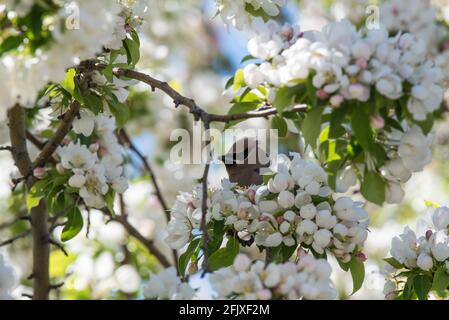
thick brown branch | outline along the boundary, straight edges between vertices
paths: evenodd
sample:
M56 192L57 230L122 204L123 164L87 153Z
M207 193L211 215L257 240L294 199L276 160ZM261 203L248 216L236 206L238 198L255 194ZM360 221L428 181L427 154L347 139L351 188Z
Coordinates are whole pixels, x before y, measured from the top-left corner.
M33 271L34 277L33 290L33 299L38 300L48 300L49 276L49 259L50 247L48 241L48 214L45 205L45 201L42 199L39 205L31 209L31 231L33 239ZM12 153L15 164L26 181L27 188L30 189L34 183L35 179L32 174L33 170L33 165L28 153L26 142L25 109L17 105L8 111L9 124L9 131L12 148Z
M40 153L34 161L33 163L33 167L40 167L44 166L51 157L56 150L60 145L63 140L70 131L72 126L73 121L79 112L80 107L79 102L75 101L71 103L68 111L63 115L60 126L57 129L54 135L45 145L42 149Z

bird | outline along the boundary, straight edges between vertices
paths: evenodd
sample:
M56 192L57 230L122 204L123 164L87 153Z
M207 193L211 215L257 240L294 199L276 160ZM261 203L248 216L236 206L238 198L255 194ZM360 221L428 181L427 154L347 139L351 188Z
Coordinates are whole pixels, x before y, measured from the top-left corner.
M270 163L269 158L265 151L259 147L259 141L253 138L246 137L236 141L226 154L221 157L221 160L225 165L229 178L230 182L235 183L242 187L248 187L252 185L261 185L264 179L260 173L260 169L269 167Z

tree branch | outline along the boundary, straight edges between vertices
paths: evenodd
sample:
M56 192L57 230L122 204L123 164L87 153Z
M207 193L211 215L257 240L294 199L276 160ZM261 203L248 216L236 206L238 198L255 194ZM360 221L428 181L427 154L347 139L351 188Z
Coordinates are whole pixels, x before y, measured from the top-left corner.
M12 237L12 238L5 240L1 242L0 243L0 247L5 246L11 244L17 240L23 238L27 237L31 232L31 230L27 230L23 232Z
M77 101L73 101L70 105L69 109L62 118L61 123L54 135L44 146L39 154L33 163L33 167L40 167L44 166L51 157L56 150L60 145L65 136L70 132L74 118L78 115L80 107L79 103Z
M31 209L31 231L33 239L33 271L34 277L33 290L33 299L38 300L48 300L49 276L49 258L50 248L47 240L49 235L47 222L48 218L48 214L45 205L45 201L41 200L38 206ZM16 105L8 111L9 124L9 131L12 148L12 154L15 164L26 181L27 188L29 189L33 186L35 179L32 175L33 169L33 165L28 153L26 141L25 111L20 105Z
M209 242L209 237L207 229L207 223L206 219L207 215L207 208L208 186L208 176L210 165L210 125L209 120L206 116L203 123L206 136L206 153L207 157L205 166L202 178L202 202L201 207L202 213L201 217L200 228L202 232L203 248L203 253L204 257L203 264L203 270L206 272L210 272L208 253L207 247Z
M167 224L170 220L170 211L167 205L156 177L155 173L146 157L141 153L133 143L130 138L125 129L121 129L118 137L122 140L122 144L126 144L129 148L131 150L136 154L143 164L145 170L149 175L151 179L153 186L155 190L155 193L162 208L166 217ZM178 263L178 255L176 250L172 250L172 252L176 267L177 267Z
M128 234L135 238L144 245L151 254L154 255L164 268L170 267L172 265L165 256L157 249L152 240L148 239L144 236L133 226L128 222L126 211L124 211L119 215L112 216L108 210L109 209L102 209L101 211L110 218L110 221L115 221L119 223L124 227ZM125 209L124 202L120 202L121 210Z

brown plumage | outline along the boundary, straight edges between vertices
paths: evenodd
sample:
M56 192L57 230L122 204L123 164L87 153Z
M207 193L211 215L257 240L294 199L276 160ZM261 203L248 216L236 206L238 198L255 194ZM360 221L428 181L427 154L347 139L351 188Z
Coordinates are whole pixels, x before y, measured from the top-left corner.
M264 181L260 173L260 169L265 168L269 166L269 159L265 151L259 147L258 141L252 138L244 138L235 142L228 152L221 158L225 165L231 182L237 183L241 186L249 186L253 184L260 184Z

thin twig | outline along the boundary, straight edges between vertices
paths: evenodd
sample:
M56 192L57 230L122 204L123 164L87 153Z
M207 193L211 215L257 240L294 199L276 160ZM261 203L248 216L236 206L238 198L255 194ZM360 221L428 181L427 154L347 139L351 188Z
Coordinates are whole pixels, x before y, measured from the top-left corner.
M210 130L210 124L207 117L203 123L206 136L206 153L207 157L205 166L202 178L202 202L201 206L202 214L201 219L200 228L202 232L203 250L203 258L204 256L203 265L203 270L206 272L210 272L210 269L208 255L208 248L209 238L207 228L207 223L206 219L207 215L207 208L208 186L208 176L210 165Z
M60 250L62 251L65 256L68 256L68 254L63 245L57 241L52 238L49 238L49 243L55 246Z
M51 157L58 147L59 147L63 140L70 131L72 127L72 124L75 118L79 114L80 105L77 101L73 101L70 105L69 110L63 115L60 126L57 129L53 136L45 145L42 149L40 153L36 158L33 163L33 167L40 167L44 166Z
M10 146L0 146L0 151L8 151L12 152L12 147Z
M157 249L152 240L148 239L144 236L133 226L129 222L126 216L126 211L125 214L116 215L112 216L108 210L109 209L102 209L101 211L108 217L110 218L110 221L115 221L119 223L124 227L128 234L135 238L144 245L151 254L154 255L164 268L170 267L171 264L162 252Z
M29 131L27 129L26 134L26 139L31 142L34 146L40 150L41 150L45 147L46 143L41 141ZM55 165L59 162L52 156L46 161Z
M0 243L0 247L5 246L11 244L17 240L23 238L24 238L31 234L31 230L27 230L23 232L19 234L18 234L15 236Z

